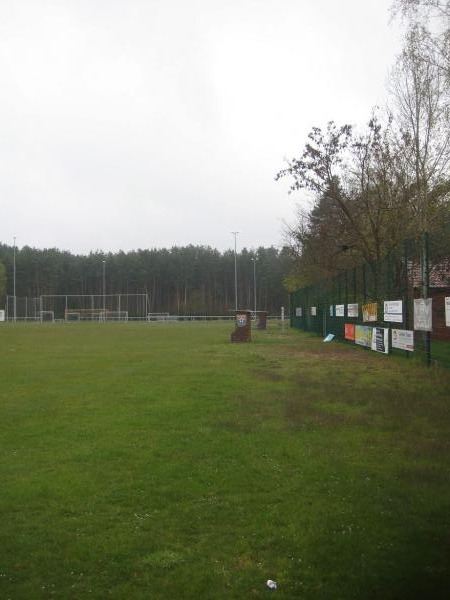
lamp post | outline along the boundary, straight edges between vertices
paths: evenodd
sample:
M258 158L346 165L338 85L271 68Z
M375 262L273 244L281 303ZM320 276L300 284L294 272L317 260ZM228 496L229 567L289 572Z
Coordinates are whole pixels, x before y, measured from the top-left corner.
M14 236L13 253L13 299L14 317L13 319L15 324L16 320L16 236Z
M234 236L234 261L235 269L234 267L235 273L235 309L237 312L238 308L238 304L237 287L237 272L236 243L237 235L240 233L236 231L237 232L231 232Z
M256 318L257 303L256 284L256 267L257 257L253 257L255 258L251 258L251 259L253 263L254 286L254 306L255 320Z
M106 262L107 261L103 260L103 310L106 310L106 283L105 270Z

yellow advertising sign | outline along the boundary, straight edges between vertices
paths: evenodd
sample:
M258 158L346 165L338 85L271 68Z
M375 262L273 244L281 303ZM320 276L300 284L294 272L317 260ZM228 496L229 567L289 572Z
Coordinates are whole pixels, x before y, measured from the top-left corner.
M371 303L367 304L363 304L362 307L363 318L363 322L376 322L377 320L378 303Z
M355 328L355 343L362 346L369 348L371 347L372 339L372 329L374 328L368 326L356 325Z

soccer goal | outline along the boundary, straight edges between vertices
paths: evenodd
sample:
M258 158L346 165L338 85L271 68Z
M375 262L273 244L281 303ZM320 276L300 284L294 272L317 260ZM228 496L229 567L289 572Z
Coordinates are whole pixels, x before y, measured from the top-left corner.
M148 294L72 294L44 295L34 298L6 296L5 320L45 321L54 322L84 321L103 322L111 321L124 322L138 320L145 321L149 312L150 304Z
M71 309L66 309L65 314L65 321L97 321L102 322L108 320L108 310L102 309L94 309L78 309L75 311Z
M43 322L55 322L55 318L54 311L40 311L40 321Z
M65 316L65 321L68 322L79 322L80 320L80 313L78 312L70 311L66 311Z
M167 320L169 316L169 312L161 312L157 313L148 313L147 316L147 321L163 321Z
M55 319L59 318L68 321L81 321L104 322L112 321L123 322L135 320L146 320L149 309L149 300L147 294L108 294L104 295L88 294L81 295L71 294L64 295L44 295L40 297L40 309L44 311L54 311Z
M128 311L127 311L121 310L123 311L106 311L105 315L105 319L108 321L128 321Z
M80 309L74 310L70 309L66 309L65 314L65 321L96 321L100 322L109 321L128 321L128 311L120 310L115 311L104 309Z

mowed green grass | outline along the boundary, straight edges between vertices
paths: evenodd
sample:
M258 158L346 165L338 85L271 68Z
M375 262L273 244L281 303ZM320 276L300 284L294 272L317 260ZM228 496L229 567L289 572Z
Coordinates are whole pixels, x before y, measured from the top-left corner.
M2 325L0 335L0 599L122 599L234 598L375 599L448 598L450 583L450 387L448 373L342 344L323 344L320 339L290 329L285 335L272 323L268 332L255 332L251 344L230 344L231 323ZM272 593L266 586L266 579L276 580L279 588Z

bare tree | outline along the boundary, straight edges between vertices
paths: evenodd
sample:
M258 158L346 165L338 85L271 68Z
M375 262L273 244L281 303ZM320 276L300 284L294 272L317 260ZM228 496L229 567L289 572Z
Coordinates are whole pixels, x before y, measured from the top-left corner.
M434 17L445 18L445 17L450 18L450 0L394 0L393 5L393 10L394 14L401 14L411 19L412 18L416 19L420 18L422 19Z
M409 31L405 47L394 68L391 76L390 85L395 104L396 119L398 126L397 145L404 151L405 165L411 173L411 187L409 195L409 203L415 217L416 228L418 232L429 231L439 214L439 208L446 199L431 193L448 180L447 171L450 159L450 148L449 107L448 96L442 72L433 59L433 51L426 41L429 37L428 32L417 24Z
M421 43L423 44L422 53L422 60L426 60L432 62L434 66L438 68L445 79L446 85L450 86L450 0L393 0L392 13L395 18L399 16L407 21L409 30L419 27L427 31L428 35L421 38Z

